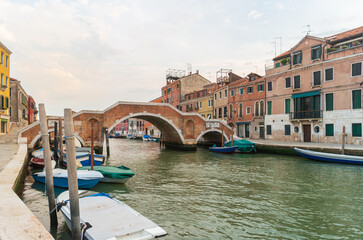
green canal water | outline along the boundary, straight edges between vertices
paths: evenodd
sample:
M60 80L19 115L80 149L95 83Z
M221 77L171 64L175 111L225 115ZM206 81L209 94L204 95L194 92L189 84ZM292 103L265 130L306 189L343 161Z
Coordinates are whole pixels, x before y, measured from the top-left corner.
M160 149L158 143L121 139L110 139L111 155L106 165L124 165L130 167L136 175L124 185L99 183L93 190L107 193L124 202L165 229L170 234L163 239L362 239L363 233L363 167L358 166L315 162L299 157L259 154L242 154L224 155L210 152L204 148L198 148L196 152L184 152ZM47 198L44 193L44 185L27 181L22 199L44 225L49 229ZM70 239L71 235L60 212L58 213L59 225L57 231L53 233L56 239ZM56 195L65 190L56 189Z

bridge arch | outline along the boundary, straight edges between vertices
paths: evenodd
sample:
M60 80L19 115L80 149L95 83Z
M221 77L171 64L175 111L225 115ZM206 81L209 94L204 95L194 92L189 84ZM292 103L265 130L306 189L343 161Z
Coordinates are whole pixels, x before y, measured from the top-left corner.
M219 129L211 128L213 129L208 129L200 133L201 134L197 137L196 142L198 143L204 135L205 136L212 134L216 134L216 133L220 136L222 133L222 131ZM225 143L226 140L227 142L229 138L228 137L224 131L223 133L223 137ZM220 139L220 138L221 137L217 138Z
M37 143L41 140L41 133L39 132L33 139L30 143L28 147L29 148L33 149L34 148L35 148ZM74 132L76 133L74 134L77 140L80 142L81 146L85 146L85 142L79 134L78 132ZM54 130L54 129L48 129L48 134L55 131Z
M170 120L166 118L160 114L157 114L145 112L142 112L138 113L133 113L115 121L108 129L112 129L118 124L129 118L136 118L148 121L149 122L158 128L165 138L166 141L174 140L173 143L176 139L176 142L181 144L185 144L185 140L181 130Z

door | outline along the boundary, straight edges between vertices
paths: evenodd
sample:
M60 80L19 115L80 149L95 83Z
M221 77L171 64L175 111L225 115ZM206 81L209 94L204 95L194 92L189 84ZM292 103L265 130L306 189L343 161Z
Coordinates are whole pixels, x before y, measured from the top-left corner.
M265 139L265 133L264 126L260 126L259 129L260 132L259 133L260 139Z
M304 143L305 142L311 142L311 125L303 125Z
M245 124L245 137L248 138L249 138L249 124Z

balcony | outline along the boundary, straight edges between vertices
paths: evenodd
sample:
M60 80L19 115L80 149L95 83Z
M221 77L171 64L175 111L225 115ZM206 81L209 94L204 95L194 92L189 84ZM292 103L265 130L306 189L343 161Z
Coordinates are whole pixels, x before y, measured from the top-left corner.
M305 111L291 112L290 115L290 120L297 120L314 119L321 119L323 116L323 111L321 110L312 110L310 111Z

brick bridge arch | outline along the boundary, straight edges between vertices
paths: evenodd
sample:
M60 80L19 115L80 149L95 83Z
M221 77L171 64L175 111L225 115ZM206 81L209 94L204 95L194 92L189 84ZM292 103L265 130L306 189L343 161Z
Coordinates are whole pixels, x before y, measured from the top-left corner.
M145 120L156 126L162 133L165 138L168 147L189 147L194 148L199 140L206 134L213 132L220 134L223 130L225 139L229 139L229 137L232 133L232 129L224 122L217 120L206 119L197 113L188 113L182 112L169 104L163 103L151 103L129 102L118 102L102 111L83 110L74 114L73 115L74 129L76 136L84 146L90 146L91 142L91 126L90 120L96 120L98 124L95 127L95 144L100 144L102 126L111 129L120 122L130 118L136 118ZM29 148L40 135L40 129L39 122L36 122L19 131L20 137L27 137ZM51 122L60 117L48 117L48 124L49 128L53 128ZM216 139L217 143L220 140Z

